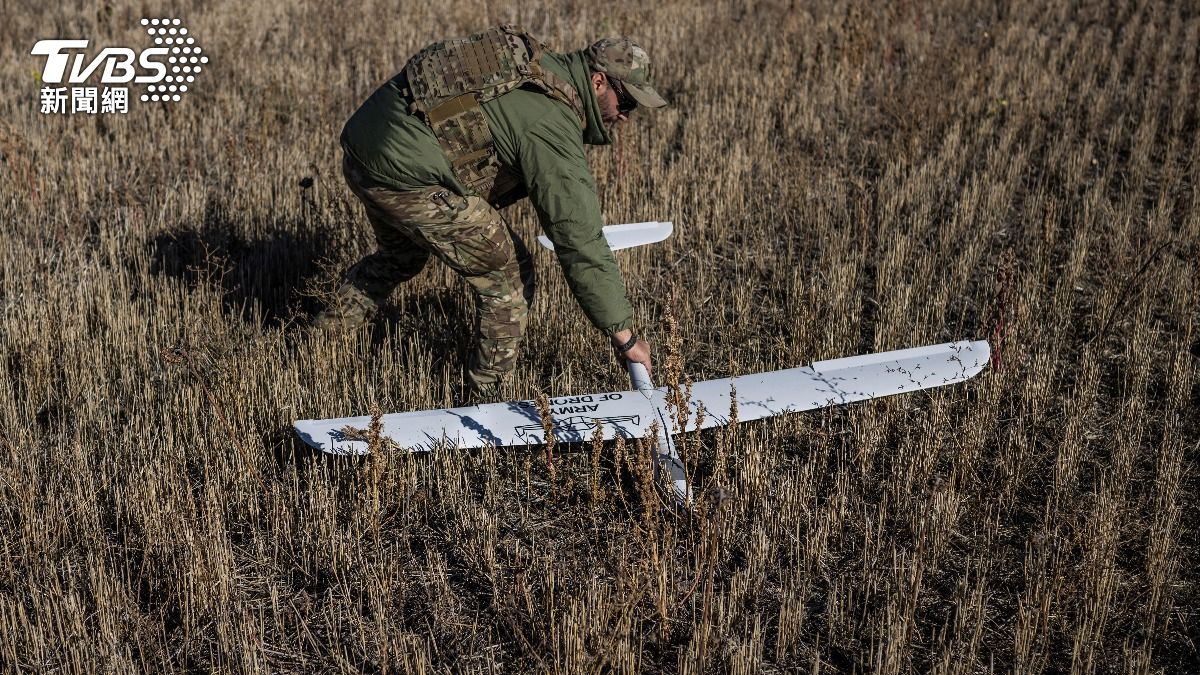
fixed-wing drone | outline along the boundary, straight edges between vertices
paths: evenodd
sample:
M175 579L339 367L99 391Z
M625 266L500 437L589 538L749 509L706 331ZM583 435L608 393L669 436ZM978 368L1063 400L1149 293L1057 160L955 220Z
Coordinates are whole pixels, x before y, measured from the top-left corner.
M990 359L990 349L987 341L963 341L814 362L809 366L696 382L691 387L686 414L669 404L670 389L654 386L641 364L630 364L629 373L634 390L550 398L551 432L558 442L591 441L599 426L604 439L644 437L656 428L657 442L653 460L659 473L669 478L673 497L684 505L692 503L692 492L673 440L674 434L727 425L734 400L738 423L964 382L981 371ZM546 430L535 402L529 400L381 415L382 437L413 452L445 448L469 449L491 446L525 446L545 443ZM333 454L366 454L369 442L351 430L368 428L370 416L331 419L296 421L294 426L302 439L314 448ZM655 222L608 226L603 231L613 250L661 241L671 234L672 224ZM553 248L543 236L538 238L545 247Z

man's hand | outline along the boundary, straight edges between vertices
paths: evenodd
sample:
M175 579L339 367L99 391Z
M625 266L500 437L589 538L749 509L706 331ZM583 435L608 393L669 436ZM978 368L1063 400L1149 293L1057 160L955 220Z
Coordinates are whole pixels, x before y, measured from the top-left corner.
M645 340L639 338L634 346L623 354L621 352L621 347L627 343L633 336L632 330L627 329L615 332L611 338L615 356L624 367L626 361L640 363L645 366L648 374L652 373L650 346Z

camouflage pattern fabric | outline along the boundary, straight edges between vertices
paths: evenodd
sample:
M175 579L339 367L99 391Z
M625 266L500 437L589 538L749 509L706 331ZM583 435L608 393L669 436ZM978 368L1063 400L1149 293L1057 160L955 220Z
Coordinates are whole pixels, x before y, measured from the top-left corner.
M464 37L444 40L428 45L413 56L404 67L414 104L413 109L428 112L442 103L466 93L474 93L482 100L489 100L518 87L528 78L531 53L524 39L533 40L517 25L505 24Z
M419 191L399 191L370 179L348 155L343 161L343 173L352 191L363 202L379 248L349 268L332 304L314 320L316 325L327 330L344 330L366 324L397 285L419 273L432 253L448 265L472 286L476 300L476 346L466 374L471 387L480 390L494 389L505 374L513 369L527 321L534 288L532 260L520 237L507 225L498 212L479 196L462 197L439 185Z
M591 68L621 82L625 88L640 105L652 108L665 106L668 102L651 86L651 63L648 55L642 47L629 37L622 36L617 38L604 38L592 44L587 51L589 63Z
M536 85L548 95L570 105L579 118L581 126L587 126L582 101L574 86L540 65L544 46L517 25L506 24L464 37L435 42L414 55L405 66L398 84L405 99L410 100L409 112L422 114L437 138L458 180L470 192L481 195L490 193L501 165L497 157L489 123L480 105L526 84Z

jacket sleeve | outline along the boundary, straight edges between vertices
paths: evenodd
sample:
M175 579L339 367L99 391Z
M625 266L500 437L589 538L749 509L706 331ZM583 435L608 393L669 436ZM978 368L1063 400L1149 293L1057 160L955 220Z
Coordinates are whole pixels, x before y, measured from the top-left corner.
M569 287L592 324L607 334L631 327L633 314L619 269L612 252L602 234L602 218L594 179L589 169L577 121L573 116L550 114L529 129L521 141L519 150L520 168L530 198L545 233L552 242Z

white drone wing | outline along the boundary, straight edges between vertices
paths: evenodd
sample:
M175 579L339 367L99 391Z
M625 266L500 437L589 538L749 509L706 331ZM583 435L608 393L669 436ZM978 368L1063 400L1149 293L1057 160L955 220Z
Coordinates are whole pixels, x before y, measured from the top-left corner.
M811 366L698 382L693 385L690 406L694 412L684 431L696 430L694 410L703 401L705 416L700 429L729 424L731 386L736 390L738 421L749 421L791 412L810 410L942 386L964 381L979 373L991 358L988 341L962 341L950 343L814 362Z
M673 224L669 222L651 222L646 222L603 226L602 231L610 248L614 251L662 241L668 238L673 230ZM553 243L544 235L538 235L537 240L547 249L554 250Z
M545 441L545 432L534 401L516 401L456 408L389 414L381 416L382 435L398 445L413 451L431 450L437 447L476 448L486 445L505 446L539 444ZM594 420L600 419L605 439L613 439L618 432L627 437L640 437L649 430L654 412L646 397L637 392L615 392L603 394L550 398L554 437L561 442L576 442L590 440L594 433ZM366 454L367 444L358 432L365 431L370 423L369 415L337 419L296 421L295 427L303 440L313 447L336 454Z
M987 341L966 341L817 362L805 367L698 382L692 386L689 419L683 431L696 430L696 410L702 401L706 413L700 429L729 424L730 388L736 387L738 420L745 421L947 385L971 378L987 364L990 354ZM382 415L382 435L399 446L417 451L438 447L465 448L541 444L546 436L536 407L531 400L466 407ZM552 433L559 442L590 441L599 418L605 439L645 436L655 420L666 433L677 433L666 405L667 388L647 389L645 393L633 391L551 398ZM369 416L297 421L294 426L305 443L334 454L364 454L368 448L360 433L370 425Z

